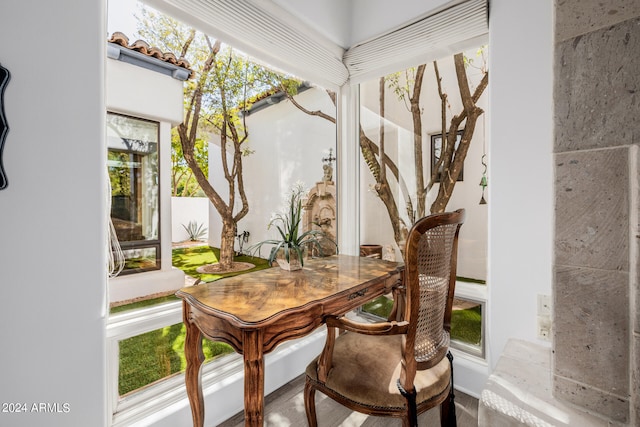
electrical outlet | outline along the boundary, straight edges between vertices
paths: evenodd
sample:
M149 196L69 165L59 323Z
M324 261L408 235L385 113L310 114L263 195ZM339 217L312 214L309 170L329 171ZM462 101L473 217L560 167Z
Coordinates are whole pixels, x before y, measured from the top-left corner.
M539 294L537 297L538 312L538 316L548 316L550 317L552 313L552 309L551 296L547 295Z
M537 316L537 335L539 339L550 341L551 339L551 316Z

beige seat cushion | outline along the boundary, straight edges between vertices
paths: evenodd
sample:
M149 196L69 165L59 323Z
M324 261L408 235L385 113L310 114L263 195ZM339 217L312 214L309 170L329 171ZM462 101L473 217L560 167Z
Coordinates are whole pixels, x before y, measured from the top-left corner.
M400 369L402 337L398 335L386 336L374 336L355 333L345 333L336 339L333 357L333 366L327 379L326 386L348 399L367 406L394 409L402 409L407 401L400 393L397 387ZM423 371L418 371L414 383L418 393L417 398L417 405L443 392L450 382L450 365L446 356L433 368ZM317 381L317 358L307 366L306 373L312 380Z

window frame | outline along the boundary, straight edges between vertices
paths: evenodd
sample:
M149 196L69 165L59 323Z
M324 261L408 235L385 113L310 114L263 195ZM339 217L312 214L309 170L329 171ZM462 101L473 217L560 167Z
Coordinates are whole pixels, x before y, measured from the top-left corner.
M157 144L156 148L157 162L157 173L158 179L156 184L157 188L157 239L146 240L119 241L119 245L123 251L135 249L146 249L151 248L155 249L155 262L153 267L123 269L118 275L123 276L145 272L154 271L158 271L162 269L161 252L162 230L161 195L162 189L160 177L161 175L161 152L160 148L161 140L161 122L137 116L107 110L106 114L118 116L145 122L156 124ZM111 150L108 146L107 151L130 153L126 150ZM111 218L111 211L109 215Z

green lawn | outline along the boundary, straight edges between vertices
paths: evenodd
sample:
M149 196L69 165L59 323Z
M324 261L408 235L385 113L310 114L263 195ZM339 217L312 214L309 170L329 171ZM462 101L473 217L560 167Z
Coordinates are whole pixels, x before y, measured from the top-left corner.
M182 270L188 275L196 278L200 278L203 282L210 282L225 277L229 277L253 271L264 269L269 267L267 260L261 258L248 256L239 256L235 258L235 262L248 262L254 264L255 268L241 272L220 275L208 274L201 274L196 271L197 267L218 262L220 252L218 248L212 248L208 246L194 246L196 247L182 248L173 250L172 260L173 266Z
M481 304L467 309L452 311L451 328L451 339L459 341L468 344L479 346L481 342L482 321L481 310Z
M119 392L121 396L183 370L187 367L183 351L186 328L180 323L152 331L120 341L119 345L120 357L119 380ZM205 282L210 282L226 277L266 268L268 264L266 260L260 258L243 256L237 257L236 261L253 263L257 267L243 272L220 275L202 274L196 272L196 268L202 265L218 262L219 249L206 246L173 249L173 265L183 270L186 274L200 279ZM173 295L144 300L110 309L112 314L177 300L179 299ZM206 361L233 351L231 347L223 343L213 342L203 339L203 350Z
M451 339L474 345L480 345L482 327L481 306L478 305L467 309L457 310L452 310L451 329ZM391 311L393 303L393 301L385 296L381 296L368 303L363 306L363 310L367 312L386 319Z
M186 365L183 349L185 336L185 327L181 322L120 341L119 393L121 396L157 381L184 370ZM189 275L200 279L205 282L215 281L223 277L232 276L269 267L265 259L243 256L235 259L241 262L250 262L256 265L255 269L222 275L202 274L196 272L196 268L203 265L217 262L220 250L206 246L173 249L173 265ZM452 338L471 344L480 344L481 320L480 306L463 310L455 310L452 315ZM174 295L169 295L112 308L110 314L178 300ZM203 350L206 361L233 351L227 344L214 342L203 339ZM386 318L393 303L383 296L364 306L365 310Z

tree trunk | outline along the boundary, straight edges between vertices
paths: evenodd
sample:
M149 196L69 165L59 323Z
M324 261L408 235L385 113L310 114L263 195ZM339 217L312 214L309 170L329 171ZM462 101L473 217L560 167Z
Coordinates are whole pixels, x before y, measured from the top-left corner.
M220 249L220 256L219 263L222 269L226 269L231 267L233 263L235 254L234 245L236 233L236 225L232 218L223 218Z
M447 134L443 136L443 150L441 155L444 160L443 165L443 170L437 196L430 209L431 213L437 213L444 212L454 190L458 177L462 170L472 137L474 133L477 120L484 112L476 103L488 84L488 71L483 77L472 96L470 92L463 56L461 53L454 55L454 62L460 95L463 106L463 111L452 118ZM465 128L458 147L455 147L457 131L466 118ZM446 151L444 143L446 137Z
M394 235L394 239L402 253L404 250L404 243L408 234L408 229L400 217L399 210L387 179L381 182L380 175L381 165L376 158L376 154L379 153L378 148L366 135L360 125L360 145L362 154L372 173L376 181L375 189L378 196L386 207ZM385 157L392 165L394 163L389 160Z
M426 66L424 64L417 67L413 93L410 99L411 111L413 121L414 139L414 157L415 167L416 189L417 217L411 212L409 214L414 223L416 218L421 218L425 215L426 209L426 194L424 182L423 148L422 127L422 117L420 103L420 98L423 78Z

